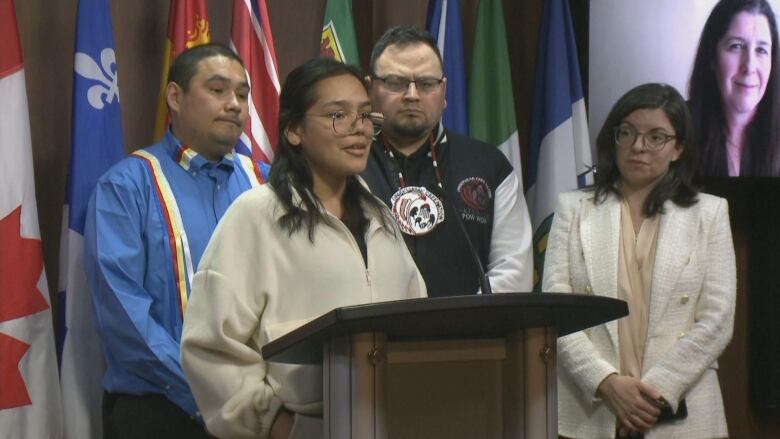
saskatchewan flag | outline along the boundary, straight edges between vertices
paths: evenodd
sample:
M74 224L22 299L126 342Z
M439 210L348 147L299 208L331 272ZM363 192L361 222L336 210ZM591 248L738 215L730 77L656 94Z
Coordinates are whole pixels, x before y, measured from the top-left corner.
M544 4L539 34L529 146L528 189L526 196L534 229L533 243L535 290L540 287L543 271L547 240L559 193L587 185L592 183L591 168L592 163L584 98L579 69L573 28L567 0L546 0Z
M325 13L321 40L320 55L326 57L330 57L346 64L359 65L358 49L352 12L352 0L328 0Z
M477 18L470 76L469 99L469 124L470 136L490 144L497 145L507 157L514 168L520 185L523 183L519 143L513 97L510 68L501 0L480 0Z

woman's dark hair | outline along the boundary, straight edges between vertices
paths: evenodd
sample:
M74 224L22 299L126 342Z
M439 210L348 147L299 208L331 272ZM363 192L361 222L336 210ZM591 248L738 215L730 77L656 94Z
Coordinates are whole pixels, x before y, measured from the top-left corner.
M681 153L677 160L669 164L669 170L648 196L643 211L647 217L663 212L663 205L666 200L672 200L676 205L687 207L697 203L697 190L692 183L695 170L695 146L690 115L686 102L675 88L665 84L651 83L638 86L630 90L618 100L611 110L596 139L598 157L594 185L595 194L594 203L602 203L606 198L608 193L613 193L620 197L617 185L621 176L617 164L617 148L614 131L632 112L643 109L659 109L664 112L675 131L676 147L681 148Z
M321 210L321 204L313 192L313 177L310 167L303 154L301 147L289 143L285 134L288 129L302 123L305 114L318 100L317 87L320 82L329 78L345 75L354 77L366 88L363 76L358 68L326 58L316 58L306 62L289 73L281 90L278 130L279 134L278 147L269 176L269 183L286 212L279 219L279 225L291 235L305 228L310 241L314 241L314 230L319 223L328 220ZM363 232L368 221L364 213L364 207L375 210L379 214L384 228L391 229L385 206L362 185L357 176L349 176L344 195L344 216L342 220L350 230ZM293 192L300 196L302 206L293 202Z
M697 170L700 175L711 176L728 176L726 148L726 123L722 100L713 66L716 59L718 43L726 33L734 16L741 12L764 15L768 21L771 33L771 52L772 64L764 95L758 105L754 119L747 128L747 144L750 160L750 175L757 176L780 175L780 91L780 76L777 71L777 60L780 55L777 26L774 13L766 0L721 0L713 9L703 29L689 85L690 108L699 151Z

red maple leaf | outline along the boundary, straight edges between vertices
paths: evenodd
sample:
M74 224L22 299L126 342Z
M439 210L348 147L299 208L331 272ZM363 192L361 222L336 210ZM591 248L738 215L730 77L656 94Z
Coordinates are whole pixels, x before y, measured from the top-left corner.
M0 352L2 352L2 356L0 356L0 410L23 406L31 404L31 401L18 366L19 362L26 352L30 345L2 333L0 333Z
M36 286L43 269L43 260L40 240L24 238L20 235L21 205L0 221L0 322L11 320L34 314L50 307ZM0 333L0 398L0 410L27 405L31 403L27 390L18 366L19 362L28 349L29 345L10 336Z
M38 289L37 284L43 270L43 261L41 244L39 239L31 239L20 237L21 205L0 221L0 322L6 321L34 314L50 307Z

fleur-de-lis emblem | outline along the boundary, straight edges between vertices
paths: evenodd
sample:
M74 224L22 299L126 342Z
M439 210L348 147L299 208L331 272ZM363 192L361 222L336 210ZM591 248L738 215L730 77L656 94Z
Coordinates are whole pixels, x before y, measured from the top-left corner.
M89 55L78 51L75 56L74 69L82 77L100 82L90 87L87 92L87 99L91 106L99 110L103 108L106 104L111 104L115 98L119 102L117 69L114 50L110 48L106 48L101 51L100 59L101 63L100 67Z

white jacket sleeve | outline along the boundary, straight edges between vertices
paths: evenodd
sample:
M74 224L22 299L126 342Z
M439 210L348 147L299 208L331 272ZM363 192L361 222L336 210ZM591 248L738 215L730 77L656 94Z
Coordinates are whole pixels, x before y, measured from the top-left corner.
M532 227L525 198L522 192L515 172L511 172L495 191L494 212L494 219L492 231L488 264L486 268L493 292L497 293L506 292L531 292L533 285L533 261L531 249L532 233Z
M590 202L574 196L572 192L560 195L553 219L545 256L542 292L573 293L570 262L575 258L579 258L578 264L584 267L579 226L579 210L582 202ZM618 372L615 367L602 357L588 336L582 330L558 339L558 356L560 372L571 376L582 392L585 401L595 401L598 386L608 375Z
M246 210L241 203L247 198L242 195L229 209L218 226L200 263L198 271L193 280L192 291L186 311L182 336L182 365L209 431L220 438L257 437L266 438L282 402L267 381L267 366L256 347L251 346L253 337L260 323L268 296L261 280L254 275L258 270L251 266L253 262L263 260L262 245L246 245L250 242L260 243L259 228L252 225L259 213Z

